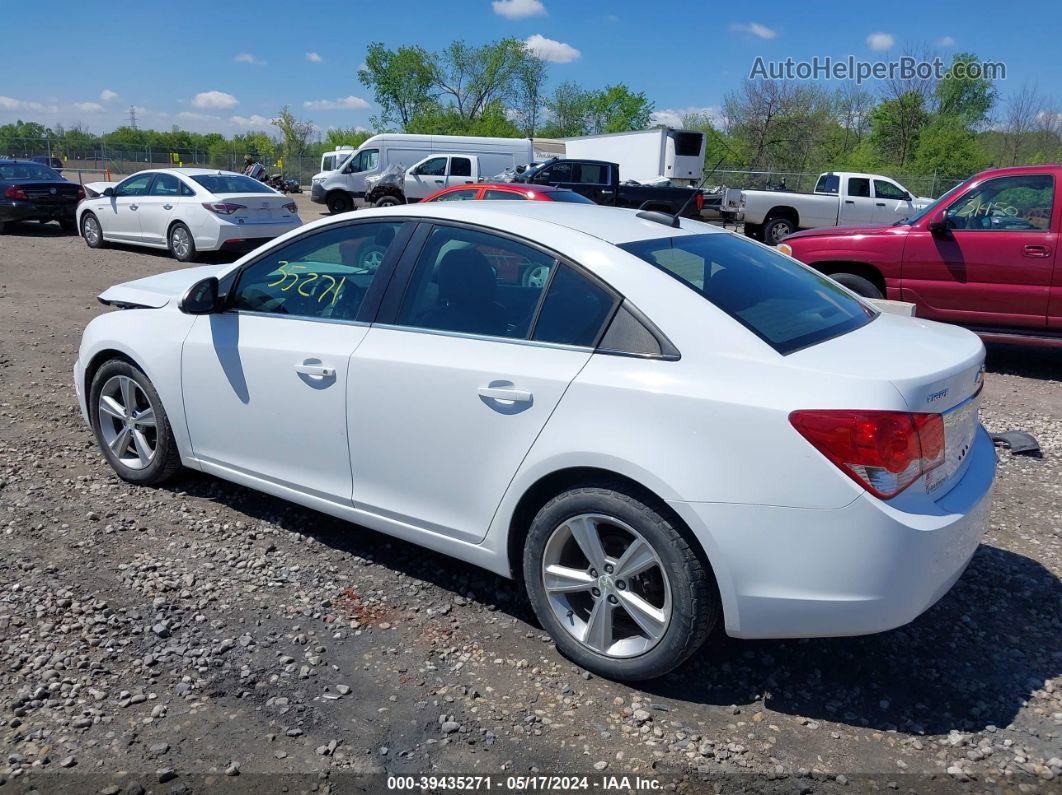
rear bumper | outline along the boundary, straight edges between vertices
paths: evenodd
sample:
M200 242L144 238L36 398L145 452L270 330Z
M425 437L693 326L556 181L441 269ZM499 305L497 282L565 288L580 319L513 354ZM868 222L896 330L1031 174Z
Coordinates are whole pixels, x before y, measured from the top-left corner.
M77 204L45 205L37 204L31 201L21 201L0 199L0 221L12 221L46 219L63 220L74 220Z
M284 222L236 224L218 220L214 229L208 228L196 231L195 240L197 249L203 251L219 250L248 251L264 243L301 226L303 221L295 215L293 220Z
M991 441L984 429L979 429L966 471L960 481L939 499L918 501L918 510L900 510L865 493L843 509L813 510L772 506L711 503L671 503L702 541L716 574L724 609L726 629L731 636L746 638L820 637L871 634L908 624L939 600L961 576L982 538L990 508L996 461Z

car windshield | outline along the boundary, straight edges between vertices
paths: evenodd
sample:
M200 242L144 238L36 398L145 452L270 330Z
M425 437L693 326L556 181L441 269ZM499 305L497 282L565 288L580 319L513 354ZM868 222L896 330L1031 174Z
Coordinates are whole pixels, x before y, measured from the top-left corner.
M262 193L269 194L274 193L273 189L261 182L247 176L232 174L212 174L210 175L196 175L191 178L213 194Z
M783 355L846 333L869 323L878 313L843 289L833 281L768 248L732 234L716 233L660 238L621 244L620 248L659 268L695 291Z
M581 194L568 190L551 191L545 194L551 201L591 204L594 204L594 202Z
M64 179L57 172L46 166L34 163L0 163L0 179L9 180L27 180L56 181Z
M912 225L927 216L931 214L940 206L947 201L970 182L970 178L955 186L941 196L929 205L910 216L901 219L892 224L893 226L908 225Z

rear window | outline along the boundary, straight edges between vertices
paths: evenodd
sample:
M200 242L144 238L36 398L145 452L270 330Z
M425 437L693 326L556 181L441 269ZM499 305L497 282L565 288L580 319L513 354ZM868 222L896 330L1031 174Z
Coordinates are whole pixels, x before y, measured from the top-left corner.
M562 202L594 204L594 202L581 194L568 190L558 190L549 192L544 194L547 198L553 201Z
M46 166L33 163L2 163L0 167L0 179L9 180L22 180L51 181L64 179L57 172Z
M623 244L618 247L661 269L698 293L783 355L860 328L870 322L878 314L829 279L769 249L731 234L705 234L646 240Z
M259 181L243 175L229 174L218 174L216 175L196 175L191 178L213 194L263 193L268 194L275 193L270 187Z

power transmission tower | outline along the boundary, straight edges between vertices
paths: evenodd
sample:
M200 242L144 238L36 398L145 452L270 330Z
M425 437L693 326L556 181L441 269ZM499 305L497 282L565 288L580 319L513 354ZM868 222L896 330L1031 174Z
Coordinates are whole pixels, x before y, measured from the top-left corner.
M129 108L129 126L133 129L138 129L137 124L136 112L135 107L131 105Z

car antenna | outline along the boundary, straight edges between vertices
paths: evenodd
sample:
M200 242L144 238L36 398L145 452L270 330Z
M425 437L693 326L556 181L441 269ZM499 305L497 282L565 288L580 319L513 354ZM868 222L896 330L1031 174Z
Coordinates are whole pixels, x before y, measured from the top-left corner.
M658 211L651 211L642 209L647 205L653 203L653 200L648 200L641 205L637 217L663 224L676 228L680 228L680 218L694 198L699 192L709 177L713 175L722 163L727 154L723 154L717 161L710 171L705 174L702 179L687 198L677 212L669 213Z

